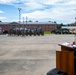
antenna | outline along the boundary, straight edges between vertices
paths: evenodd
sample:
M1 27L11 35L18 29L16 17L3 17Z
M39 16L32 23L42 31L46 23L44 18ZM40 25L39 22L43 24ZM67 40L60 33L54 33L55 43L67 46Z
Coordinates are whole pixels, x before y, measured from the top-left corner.
M23 29L25 27L24 24L24 16L23 19Z
M76 16L75 18L75 24L76 22Z
M24 23L24 16L23 18L23 25Z
M26 25L27 23L27 15L26 17Z

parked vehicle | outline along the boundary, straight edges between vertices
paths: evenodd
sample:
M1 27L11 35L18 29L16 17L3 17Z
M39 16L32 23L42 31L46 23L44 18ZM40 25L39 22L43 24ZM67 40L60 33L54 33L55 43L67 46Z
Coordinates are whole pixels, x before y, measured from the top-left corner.
M68 29L54 29L56 30L52 30L51 33L58 34L71 34L70 30Z
M57 29L55 32L55 34L61 34L61 30Z
M70 34L70 33L69 29L62 29L62 34Z

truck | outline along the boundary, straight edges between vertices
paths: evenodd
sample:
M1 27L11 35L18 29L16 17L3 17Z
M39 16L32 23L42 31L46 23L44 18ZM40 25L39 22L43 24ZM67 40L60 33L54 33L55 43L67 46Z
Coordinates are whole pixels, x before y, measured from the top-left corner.
M51 31L51 33L58 34L71 34L70 30L66 28L62 28L64 29L56 29Z

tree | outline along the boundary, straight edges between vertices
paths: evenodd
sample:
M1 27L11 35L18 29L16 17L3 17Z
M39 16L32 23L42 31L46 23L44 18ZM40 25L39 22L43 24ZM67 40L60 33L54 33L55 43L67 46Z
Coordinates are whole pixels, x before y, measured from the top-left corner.
M30 19L29 22L32 22Z
M60 25L63 26L64 26L62 22Z
M37 20L36 22L38 22Z
M2 22L1 19L0 22Z
M58 24L56 23L58 22L54 21L55 24Z
M50 22L52 21L47 21Z
M61 29L62 27L63 26L64 26L62 22L61 24L59 24L57 25L57 29Z

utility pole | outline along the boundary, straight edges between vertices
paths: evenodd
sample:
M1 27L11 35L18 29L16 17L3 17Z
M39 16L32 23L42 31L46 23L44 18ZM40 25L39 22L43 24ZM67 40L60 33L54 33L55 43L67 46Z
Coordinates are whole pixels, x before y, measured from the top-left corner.
M24 23L24 16L23 19L23 28L25 28Z
M75 18L75 24L76 22L76 16Z
M26 17L26 25L27 23L27 15Z

